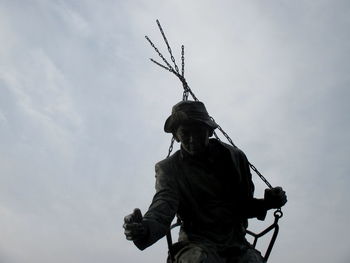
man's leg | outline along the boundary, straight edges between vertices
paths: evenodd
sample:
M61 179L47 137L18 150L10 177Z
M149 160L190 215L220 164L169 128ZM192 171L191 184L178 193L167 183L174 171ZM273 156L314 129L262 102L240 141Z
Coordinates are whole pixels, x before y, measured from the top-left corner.
M190 243L184 247L176 253L175 258L175 263L225 263L225 260L218 256L215 252L211 251L203 246L201 246L197 244Z
M238 263L265 263L265 262L260 252L253 248L249 248L243 252L241 256L238 257L237 262Z

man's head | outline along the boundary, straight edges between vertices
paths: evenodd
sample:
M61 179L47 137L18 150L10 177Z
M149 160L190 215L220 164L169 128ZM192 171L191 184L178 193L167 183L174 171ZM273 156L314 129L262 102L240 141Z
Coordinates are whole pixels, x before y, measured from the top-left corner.
M209 142L209 137L213 134L213 129L206 125L199 122L190 122L186 123L183 123L178 126L176 130L173 134L177 142L181 142L182 147L185 151L191 155L196 155L200 154L204 152Z
M217 124L211 119L203 103L198 101L182 101L173 106L172 113L168 118L165 123L164 128L165 132L172 133L177 141L181 142L183 149L192 155L194 155L202 152L208 144L210 135L212 136L214 129L217 128Z

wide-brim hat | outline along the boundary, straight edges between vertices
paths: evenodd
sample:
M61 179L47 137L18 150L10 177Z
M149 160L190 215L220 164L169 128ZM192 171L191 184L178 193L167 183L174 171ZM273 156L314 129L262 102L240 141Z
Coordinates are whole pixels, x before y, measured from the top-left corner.
M164 131L168 133L174 132L179 125L186 122L199 122L207 125L214 130L218 126L210 117L203 103L199 101L182 101L173 106L171 115L167 119L164 126Z

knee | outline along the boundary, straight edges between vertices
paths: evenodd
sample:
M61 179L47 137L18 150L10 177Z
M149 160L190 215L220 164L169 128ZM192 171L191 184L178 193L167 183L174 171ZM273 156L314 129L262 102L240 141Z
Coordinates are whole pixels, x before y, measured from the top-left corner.
M208 255L206 251L202 248L198 246L190 245L192 246L185 247L178 252L175 256L175 262L178 263L203 263L207 262Z
M265 263L265 262L260 252L255 249L251 249L253 248L249 249L243 253L243 255L239 258L238 263Z

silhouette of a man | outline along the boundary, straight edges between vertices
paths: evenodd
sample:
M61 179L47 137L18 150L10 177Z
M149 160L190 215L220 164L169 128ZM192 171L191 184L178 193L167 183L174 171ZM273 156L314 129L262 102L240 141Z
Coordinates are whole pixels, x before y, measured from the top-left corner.
M137 247L142 250L153 244L166 234L175 215L181 219L182 223L179 235L179 241L176 246L174 261L180 263L257 263L264 262L260 252L252 248L245 238L248 218L257 218L264 221L267 210L283 206L287 201L286 195L281 187L266 189L263 199L253 198L254 188L247 158L242 151L215 139L210 139L217 124L211 120L203 103L198 101L183 101L173 106L172 113L166 121L164 128L165 132L172 133L177 141L181 143L181 149L155 165L156 175L156 192L148 210L143 217L139 208L124 218L124 232L128 240L132 240Z

